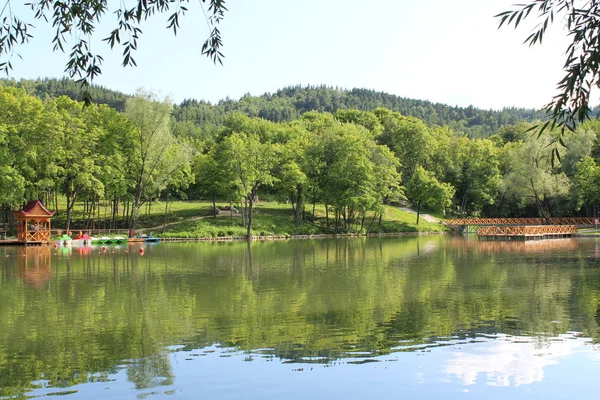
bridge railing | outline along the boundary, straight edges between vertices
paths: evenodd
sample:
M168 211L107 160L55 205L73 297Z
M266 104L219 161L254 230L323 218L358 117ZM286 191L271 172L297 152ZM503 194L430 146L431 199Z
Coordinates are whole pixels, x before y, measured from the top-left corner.
M460 226L475 225L479 226L492 225L579 225L577 226L586 225L590 226L594 225L597 219L589 217L553 217L548 220L549 224L547 224L547 220L542 218L469 218L451 219L446 221L446 225L453 226Z

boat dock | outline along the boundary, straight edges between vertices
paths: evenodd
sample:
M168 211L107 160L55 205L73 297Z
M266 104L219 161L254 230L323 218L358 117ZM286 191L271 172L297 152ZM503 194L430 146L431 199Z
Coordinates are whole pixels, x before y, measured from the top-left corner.
M4 240L0 240L0 246L40 246L46 243L40 242L29 241L27 242L22 242L18 240L14 239L2 239Z
M578 225L519 225L515 226L482 226L478 228L477 233L480 240L532 240L551 239L571 237L577 233L578 229Z

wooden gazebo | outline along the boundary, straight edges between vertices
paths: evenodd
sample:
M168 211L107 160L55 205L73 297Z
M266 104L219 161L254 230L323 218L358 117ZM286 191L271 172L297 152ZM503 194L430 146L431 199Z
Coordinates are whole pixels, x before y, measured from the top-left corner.
M55 213L47 210L39 200L32 200L20 211L13 211L13 214L17 220L17 241L24 243L46 243L50 240L51 230L51 218Z

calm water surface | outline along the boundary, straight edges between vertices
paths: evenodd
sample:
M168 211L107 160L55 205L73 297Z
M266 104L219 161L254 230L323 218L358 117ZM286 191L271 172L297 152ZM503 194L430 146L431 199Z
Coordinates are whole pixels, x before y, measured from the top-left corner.
M150 398L163 396L213 399L408 398L547 399L596 398L600 359L600 241L593 239L567 239L532 242L480 242L457 237L422 237L414 238L347 239L310 241L209 243L162 244L146 246L142 256L136 246L97 248L26 248L0 247L0 399L66 395L70 398Z

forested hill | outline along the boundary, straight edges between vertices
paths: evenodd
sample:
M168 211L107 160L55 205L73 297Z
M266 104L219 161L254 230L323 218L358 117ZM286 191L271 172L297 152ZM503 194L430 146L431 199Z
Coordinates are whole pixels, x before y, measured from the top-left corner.
M83 96L83 91L80 84L73 80L69 79L43 78L45 79L27 80L23 80L17 81L9 79L1 79L0 84L22 87L31 95L35 96L42 99L59 97L64 95L69 97L74 100L82 101ZM94 103L105 104L119 111L124 111L126 99L130 96L120 92L96 85L89 86L89 91Z
M544 118L544 113L538 110L517 108L506 108L500 111L479 109L474 107L458 107L421 100L410 99L366 89L341 89L324 86L293 86L259 96L244 95L240 100L224 99L215 104L201 100L187 99L175 107L174 116L178 121L189 121L200 127L220 126L229 112L238 111L253 117L258 117L277 122L289 121L310 110L333 112L340 108L345 109L353 108L363 110L372 110L378 107L383 107L399 112L404 115L417 117L431 126L438 125L446 125L471 137L488 137L504 125ZM2 80L4 84L22 86L31 94L41 98L65 95L76 100L82 100L82 91L80 85L73 80L48 78L36 80ZM128 95L99 86L91 86L90 91L94 102L106 104L122 112Z
M497 132L501 126L514 124L524 121L542 120L545 115L542 111L522 108L506 108L501 111L483 110L473 107L454 107L429 101L409 99L391 94L365 89L344 90L323 86L292 86L259 96L246 95L239 100L222 100L215 105L203 101L185 100L175 109L175 117L180 121L192 121L197 125L203 126L207 124L221 125L228 111L241 111L252 117L260 117L272 121L281 122L295 119L304 113L311 110L334 112L340 108L354 108L367 111L382 107L418 118L430 126L439 125L448 125L458 132L462 132L471 137L487 137Z
M298 118L302 114L310 110L333 112L340 108L346 109L372 110L378 107L382 107L397 111L404 115L418 117L430 126L439 125L448 125L457 132L461 132L471 137L488 137L497 132L502 125L516 124L522 121L544 120L545 114L541 111L532 109L506 108L501 111L483 110L471 106L466 108L453 106L421 100L409 99L381 92L364 89L345 90L323 86L295 86L281 89L274 93L257 96L246 95L239 100L225 99L214 105L204 101L185 100L175 109L175 118L180 121L192 121L198 126L213 125L220 125L224 120L226 114L231 111L240 111L252 117L260 117L271 121L282 122Z

